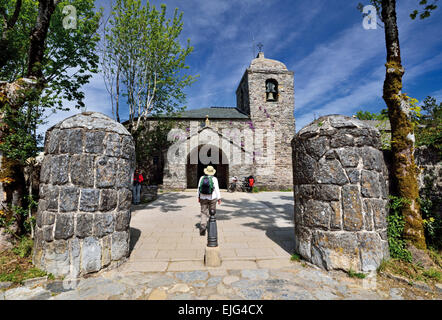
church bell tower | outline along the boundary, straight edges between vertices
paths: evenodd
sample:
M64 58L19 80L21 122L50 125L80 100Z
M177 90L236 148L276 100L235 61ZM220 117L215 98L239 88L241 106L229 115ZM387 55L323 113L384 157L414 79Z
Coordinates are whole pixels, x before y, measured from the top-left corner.
M274 189L284 189L293 187L292 151L291 146L291 141L295 134L294 111L294 72L288 70L286 66L280 61L265 58L263 52L259 52L257 56L246 70L236 91L237 101L237 108L243 112L249 115L254 128L274 133L275 139L275 146L271 148L265 142L263 147L255 146L255 153L259 153L270 154L274 151L274 165L262 169L269 169L267 170L260 170L260 165L255 165L258 186L272 185ZM260 174L260 172L268 172L268 174Z

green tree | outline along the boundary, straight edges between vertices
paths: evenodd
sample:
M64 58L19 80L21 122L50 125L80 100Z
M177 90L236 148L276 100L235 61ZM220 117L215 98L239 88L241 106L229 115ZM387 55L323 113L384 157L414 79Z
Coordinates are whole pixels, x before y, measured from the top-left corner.
M386 74L383 89L383 98L387 106L391 126L392 138L391 143L393 158L393 171L394 185L398 189L394 192L400 197L408 200L401 210L405 220L404 231L404 238L418 249L426 249L426 245L423 224L418 200L419 196L417 178L417 169L414 158L414 128L411 117L411 107L409 99L402 91L402 78L405 71L402 65L396 11L396 0L370 0L377 9L384 26L386 49L387 53ZM427 17L437 8L436 1L429 5L427 0L420 0L418 5L423 6L420 16L421 20ZM416 9L410 16L414 20L419 13Z
M361 110L356 113L356 118L360 120L378 120L380 121L388 119L387 109L382 109L380 113L369 113L371 112Z
M105 40L102 61L106 85L113 101L115 118L120 120L120 96L126 97L129 111L128 117L130 130L135 137L137 131L148 116L161 113L165 114L180 110L179 106L185 101L184 88L194 83L195 77L186 74L184 70L189 68L185 63L185 58L193 51L188 38L186 47L180 46L179 37L183 29L182 14L175 9L172 19L166 19L166 6L161 4L161 12L147 2L144 7L140 0L116 0L112 10L109 25L105 27Z
M6 193L6 197L1 209L6 210L16 207L26 207L24 171L27 159L35 156L38 150L38 143L41 138L36 133L37 126L42 123L44 114L49 110L66 110L63 106L63 100L75 101L77 107L84 106L83 101L84 95L80 87L89 81L92 72L96 72L99 60L95 49L99 40L98 29L101 12L94 11L94 0L72 0L68 1L48 0L1 0L0 12L3 22L0 27L0 47L5 49L5 54L0 59L0 92L0 150L3 156L0 174L0 180ZM62 11L68 4L76 8L76 28L66 28L64 23L67 15Z
M424 111L419 120L419 125L416 131L416 146L429 146L434 148L438 150L440 155L442 152L442 102L438 104L435 98L428 96L423 100L422 110Z

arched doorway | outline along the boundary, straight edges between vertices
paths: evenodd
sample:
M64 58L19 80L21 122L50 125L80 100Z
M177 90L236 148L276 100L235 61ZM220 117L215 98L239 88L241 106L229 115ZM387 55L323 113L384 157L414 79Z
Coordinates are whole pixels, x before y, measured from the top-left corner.
M187 157L186 173L187 177L187 188L196 188L200 177L204 175L204 169L209 165L213 166L216 171L215 176L218 180L220 189L227 189L229 177L229 164L222 161L223 159L223 151L215 146L210 146L210 148L207 152L207 155L210 159L211 155L211 151L218 154L218 161L211 161L207 162L202 160L200 156L201 148L205 145L200 145L189 153ZM191 163L191 158L196 160L196 155L192 154L195 152L198 152L198 163ZM226 157L224 154L224 160Z

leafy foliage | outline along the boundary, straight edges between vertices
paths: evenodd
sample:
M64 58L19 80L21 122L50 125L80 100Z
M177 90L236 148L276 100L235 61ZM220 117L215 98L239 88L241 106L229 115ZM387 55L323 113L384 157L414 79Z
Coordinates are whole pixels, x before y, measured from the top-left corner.
M402 207L409 202L409 200L402 198L394 196L389 196L390 200L389 205L389 214L387 218L388 226L387 230L390 253L391 257L403 260L408 262L412 262L412 257L410 252L406 248L406 244L403 238L403 231L405 223L404 218L401 212Z
M102 63L108 90L113 100L119 101L120 95L127 98L129 109L129 119L132 132L137 130L141 123L147 116L161 113L166 114L179 110L178 106L185 101L185 95L183 89L194 81L194 77L185 74L184 70L189 68L185 64L185 59L193 50L188 39L186 47L182 47L178 38L183 28L182 14L175 10L172 19L166 19L166 6L161 4L161 12L147 2L144 7L140 0L116 0L111 13L110 25L105 28L105 37L104 52ZM120 115L116 115L117 120Z
M442 102L438 104L435 98L428 96L423 100L422 110L423 108L424 113L419 116L419 125L416 130L416 145L419 146L423 146L423 145L432 147L438 150L441 155L442 153Z
M436 177L435 176L425 175L424 178L424 187L420 191L420 198L421 212L423 220L425 235L428 246L438 250L442 249L442 218L439 213L439 210L441 206L441 199L437 195L437 191L434 189Z
M418 14L419 14L419 18L422 20L429 17L430 16L432 11L436 10L438 6L435 4L439 1L437 0L432 0L434 1L430 4L428 4L428 0L420 0L419 3L419 5L423 6L423 11L421 11L420 15L418 10L414 10L410 15L411 19L415 20Z
M372 113L368 111L363 111L361 110L356 113L356 118L360 120L379 120L379 121L383 120L388 119L388 114L386 109L381 109L383 110L379 113Z
M88 82L92 73L97 72L99 59L96 53L96 47L100 38L97 31L102 13L101 11L94 12L94 0L64 0L59 2L51 19L46 44L42 68L46 89L43 93L45 105L62 110L66 110L63 106L63 99L77 102L76 107L84 107L84 93L79 89ZM38 1L32 0L24 0L15 27L6 32L6 46L11 49L5 65L0 64L0 79L11 82L18 78L26 76L29 46L29 35L36 22L38 10ZM73 5L77 12L77 29L65 29L62 22L66 16L62 12L65 5ZM6 0L6 11L11 11L17 1L11 0ZM4 26L0 25L0 33L3 33Z

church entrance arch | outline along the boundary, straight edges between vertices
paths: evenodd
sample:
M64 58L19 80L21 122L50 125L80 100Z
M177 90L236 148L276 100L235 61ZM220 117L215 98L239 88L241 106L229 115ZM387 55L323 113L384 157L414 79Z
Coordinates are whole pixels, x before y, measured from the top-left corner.
M186 172L187 180L187 188L197 188L199 178L204 175L204 169L209 165L213 166L216 171L215 176L218 180L220 189L227 189L229 178L229 163L224 159L228 159L222 149L212 145L199 145L196 149L196 146L187 156ZM195 163L194 159L197 159L197 163Z

